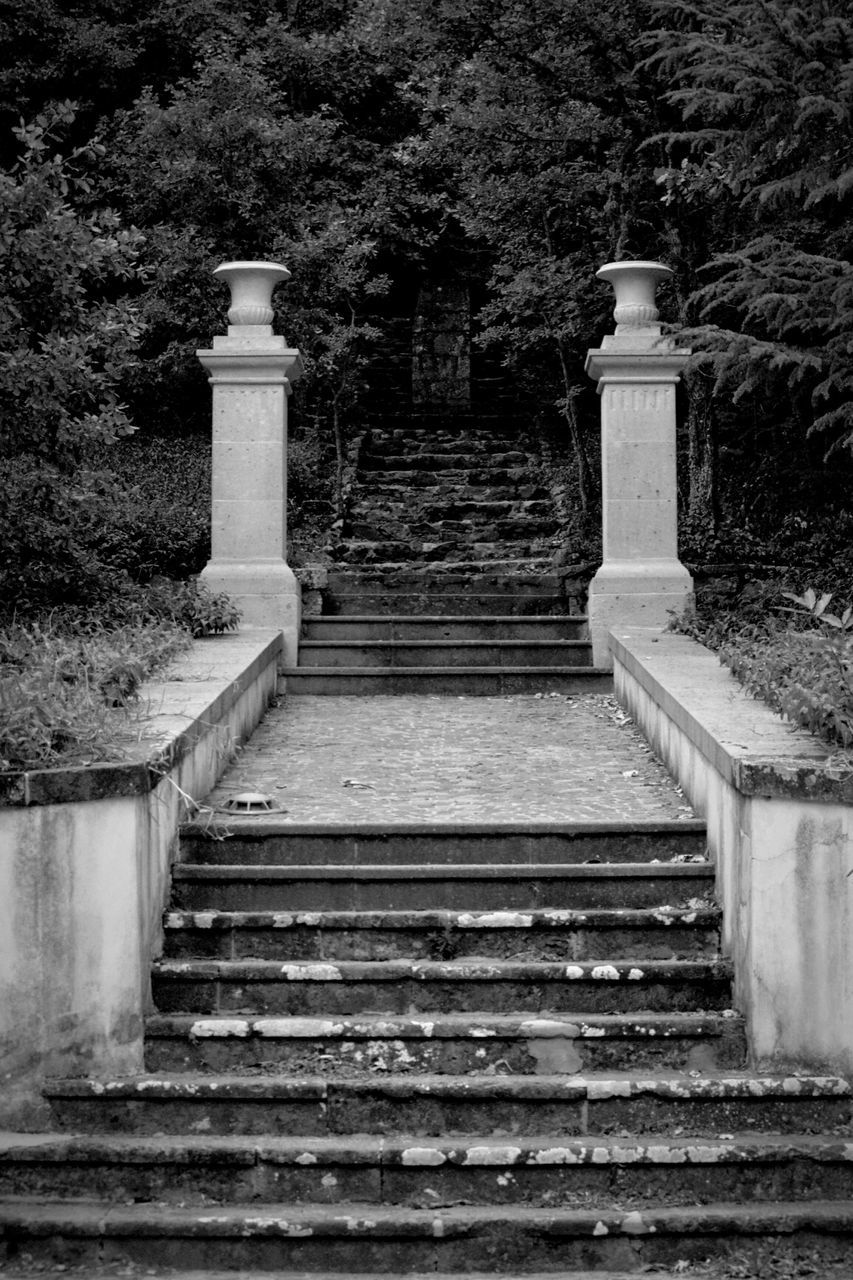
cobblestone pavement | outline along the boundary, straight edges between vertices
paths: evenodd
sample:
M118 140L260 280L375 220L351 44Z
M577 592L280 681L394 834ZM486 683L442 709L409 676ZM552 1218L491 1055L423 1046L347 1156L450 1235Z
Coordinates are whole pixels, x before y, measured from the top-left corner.
M607 694L487 696L307 697L285 700L269 713L207 801L215 808L236 792L267 792L286 810L285 821L328 823L387 821L436 823L537 821L552 822L686 818L694 815L682 795L617 702Z

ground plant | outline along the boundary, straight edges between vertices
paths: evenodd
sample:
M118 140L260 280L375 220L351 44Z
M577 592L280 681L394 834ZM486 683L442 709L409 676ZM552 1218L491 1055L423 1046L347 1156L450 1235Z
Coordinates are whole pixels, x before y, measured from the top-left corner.
M755 600L743 610L710 614L701 610L678 622L676 627L718 651L721 661L750 692L792 722L844 751L853 745L853 605L831 612L832 593L817 594L811 587L801 594L778 589L770 593L770 607L758 607Z
M220 634L238 626L239 612L231 601L194 581L174 583L160 578L143 590L129 591L102 610L59 609L38 619L8 620L0 628L0 772L120 759L128 753L145 709L140 697L143 680L162 670L197 637Z

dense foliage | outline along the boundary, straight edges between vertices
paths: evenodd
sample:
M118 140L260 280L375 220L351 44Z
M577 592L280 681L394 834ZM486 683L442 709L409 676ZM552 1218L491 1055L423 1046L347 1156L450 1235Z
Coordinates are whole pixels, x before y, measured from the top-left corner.
M368 400L393 316L410 313L423 283L461 280L476 301L476 340L504 364L538 429L556 438L579 504L595 522L597 402L582 357L611 326L609 291L593 279L600 262L621 257L662 257L676 272L661 301L666 319L689 335L697 354L685 380L681 469L685 543L691 559L802 559L804 537L833 560L843 544L853 413L853 213L853 18L840 0L539 0L249 0L237 7L228 0L78 0L72 5L5 0L0 7L0 331L0 535L8 552L0 572L0 598L6 610L105 596L116 582L197 571L206 556L203 438L210 404L194 350L222 327L225 299L210 271L224 258L279 258L294 274L277 295L279 326L305 353L307 373L296 394L297 514L335 509L329 477L342 467L346 432ZM153 461L130 474L124 437L133 431ZM571 550L583 559L588 526L576 521ZM149 480L172 469L168 485Z

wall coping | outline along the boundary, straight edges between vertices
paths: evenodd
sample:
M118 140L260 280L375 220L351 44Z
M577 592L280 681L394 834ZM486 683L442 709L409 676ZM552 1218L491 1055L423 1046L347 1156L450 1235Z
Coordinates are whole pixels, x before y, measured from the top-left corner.
M0 773L0 807L25 807L144 795L154 788L167 770L177 764L208 731L223 719L263 669L275 661L284 646L281 631L258 628L194 641L190 650L175 659L161 678L145 682L140 689L140 703L147 708L143 734L128 760Z
M725 780L746 796L781 797L846 804L853 802L853 771L840 775L829 764L834 754L832 748L782 718L763 703L753 698L720 663L717 655L691 638L655 628L615 627L610 634L613 659L645 690Z

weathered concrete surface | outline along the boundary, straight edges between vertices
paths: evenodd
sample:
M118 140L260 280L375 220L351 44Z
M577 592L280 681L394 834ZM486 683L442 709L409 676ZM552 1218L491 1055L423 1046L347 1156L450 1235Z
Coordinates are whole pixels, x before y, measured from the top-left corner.
M517 1135L570 1134L670 1134L715 1136L749 1132L801 1134L828 1132L849 1124L852 1112L848 1083L835 1077L776 1077L737 1072L576 1075L427 1074L275 1075L216 1076L184 1073L100 1081L66 1080L47 1087L56 1127L76 1132L146 1134L185 1133L331 1136L372 1132L416 1136L501 1133Z
M706 1013L568 1014L485 1014L375 1015L245 1017L198 1015L159 1015L148 1019L146 1027L146 1063L150 1071L211 1071L229 1074L249 1063L254 1071L353 1076L364 1072L450 1075L472 1073L570 1075L585 1071L652 1071L737 1068L744 1061L743 1021L726 1010Z
M215 808L236 791L259 790L272 794L286 811L280 818L287 823L454 822L571 821L692 817L692 811L615 699L605 695L472 697L410 696L396 697L334 697L287 700L269 714L209 800Z
M612 638L617 694L708 824L709 845L718 865L717 889L724 911L723 946L735 963L737 1004L745 1013L753 1055L757 1064L853 1069L853 774L834 769L829 748L786 722L751 697L720 666L716 656L689 638L653 630L617 628Z
M488 1269L507 1271L522 1266L575 1269L586 1265L637 1268L645 1263L675 1261L734 1249L744 1238L779 1227L787 1233L794 1231L825 1256L853 1233L853 1212L848 1201L829 1202L658 1207L640 1210L484 1206L431 1209L373 1206L276 1205L185 1207L137 1205L112 1208L105 1216L99 1205L37 1206L24 1204L0 1206L0 1230L15 1233L35 1255L141 1260L191 1267L218 1265L346 1270L354 1254L372 1269L410 1272L429 1259L436 1269L467 1270L475 1257Z
M150 959L162 939L162 910L169 891L169 870L186 797L200 798L215 781L231 749L252 731L274 690L280 640L269 633L247 634L239 639L200 641L174 666L169 679L144 686L152 713L134 753L155 763L117 766L114 793L110 796L109 766L98 770L97 798L91 800L92 786L83 769L39 771L18 775L17 799L0 810L0 1123L38 1127L45 1119L38 1086L45 1074L74 1074L93 1070L134 1071L142 1066L143 1019L150 1002Z

